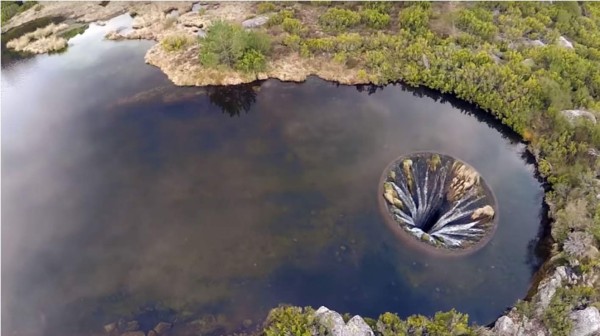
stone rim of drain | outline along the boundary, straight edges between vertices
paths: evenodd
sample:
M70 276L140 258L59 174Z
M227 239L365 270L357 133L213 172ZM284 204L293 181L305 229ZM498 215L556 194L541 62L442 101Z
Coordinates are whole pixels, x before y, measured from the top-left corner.
M462 255L474 252L488 243L495 231L497 224L497 205L495 197L488 185L474 168L463 161L448 155L435 152L416 152L396 158L386 167L379 182L378 197L380 208L386 221L396 235L408 244L428 252L443 255Z

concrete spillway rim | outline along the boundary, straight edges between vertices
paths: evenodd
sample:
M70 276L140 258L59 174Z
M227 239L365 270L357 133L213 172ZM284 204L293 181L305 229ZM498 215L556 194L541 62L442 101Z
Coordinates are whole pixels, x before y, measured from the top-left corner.
M404 244L425 254L443 257L456 257L470 255L480 250L489 243L496 231L499 218L499 210L497 201L493 192L479 172L463 160L455 156L435 151L417 151L402 155L391 161L384 169L379 181L377 192L377 198L380 212L383 216L385 222L394 235ZM465 248L459 248L453 249L434 246L428 243L421 241L413 235L409 233L394 219L390 213L388 204L383 195L383 185L387 180L389 172L394 165L401 161L422 154L429 155L436 154L450 158L463 164L472 169L479 174L480 180L485 193L491 199L495 214L492 220L492 226L486 234L476 243Z

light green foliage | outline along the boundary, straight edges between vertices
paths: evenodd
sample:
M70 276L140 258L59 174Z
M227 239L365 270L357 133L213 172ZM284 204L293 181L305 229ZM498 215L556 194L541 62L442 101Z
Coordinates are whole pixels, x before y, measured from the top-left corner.
M26 1L23 3L16 1L2 1L0 5L1 7L1 23L4 24L11 18L17 14L22 12L36 5L38 1Z
M301 33L303 29L301 21L293 18L285 18L282 23L283 30L291 34L296 34L296 35Z
M459 28L471 34L476 35L485 40L490 41L498 35L499 29L492 23L491 13L482 9L474 10L467 9L460 12L458 17L457 24Z
M182 34L176 35L170 35L164 38L160 42L161 46L164 50L172 52L173 51L177 51L182 49L191 43L191 39L187 36Z
M282 24L285 19L288 18L294 18L294 14L295 15L293 10L291 10L285 9L280 11L276 14L271 16L267 22L268 27L276 26Z
M209 67L215 67L221 65L228 67L232 67L247 72L252 72L263 71L266 65L266 56L270 52L271 46L271 42L269 36L259 32L244 30L241 26L235 25L221 21L218 21L209 28L206 37L200 40L201 48L199 57L202 64Z
M377 331L383 336L412 335L446 336L471 335L476 335L475 331L468 325L468 315L459 313L454 310L445 313L439 312L431 319L421 315L415 315L411 316L405 321L401 320L396 314L386 313L380 316L377 325Z
M285 37L284 38L282 42L283 44L284 45L292 49L293 50L298 50L300 47L301 40L300 36L291 34L293 35L288 35Z
M266 70L266 58L263 54L258 51L254 49L250 49L243 53L241 58L237 61L235 65L236 69L246 72L258 72Z
M276 8L276 6L271 2L262 2L257 5L257 12L260 14L271 12L273 12Z
M374 9L366 9L360 12L361 17L361 21L369 27L376 29L381 29L389 26L390 22L390 16L387 14Z
M284 306L279 307L271 310L267 318L266 325L263 332L265 336L311 336L312 332L315 328L314 324L313 309L309 307L305 308Z
M399 14L399 27L403 29L417 33L422 33L428 29L428 24L431 14L431 9L427 6L423 6L414 4L401 10Z
M393 7L393 2L387 1L365 1L362 6L366 9L374 10L381 13L385 14L389 14L391 11Z
M353 27L359 24L361 19L360 14L350 10L345 9L333 8L329 8L324 14L319 17L319 21L321 25L325 30L332 31L340 31L347 28Z

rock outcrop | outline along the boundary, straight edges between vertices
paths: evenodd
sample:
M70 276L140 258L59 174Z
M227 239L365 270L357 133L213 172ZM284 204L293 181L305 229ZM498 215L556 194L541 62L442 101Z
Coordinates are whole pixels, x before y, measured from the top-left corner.
M357 315L353 317L346 324L340 314L323 306L315 312L315 318L318 324L326 329L329 335L336 336L373 336L374 334L372 330L361 317Z
M597 121L595 114L589 111L581 110L564 110L560 113L564 116L571 122L573 123L576 119L580 118L584 118L589 120L596 125Z
M573 322L573 326L570 336L593 336L600 335L600 313L596 307L587 307L586 309L580 310L575 311L570 314L570 317Z

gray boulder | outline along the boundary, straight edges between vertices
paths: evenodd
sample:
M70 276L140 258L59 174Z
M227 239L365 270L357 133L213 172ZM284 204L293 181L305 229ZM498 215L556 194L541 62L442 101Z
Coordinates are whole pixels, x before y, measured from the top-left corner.
M356 315L346 324L340 314L323 306L315 312L315 317L319 325L325 328L330 336L373 336L374 334L372 330L360 316Z
M498 336L510 336L517 335L518 333L518 326L514 323L512 319L507 316L501 316L496 322L493 329L494 334Z
M571 122L579 118L585 118L589 120L596 125L597 121L595 114L589 111L581 110L564 110L560 113L564 116Z
M589 307L582 310L578 310L571 313L570 317L573 321L573 328L570 335L573 336L593 336L600 335L600 313L597 308L593 307Z
M574 48L572 43L565 38L566 37L560 36L557 42L559 46L566 48L572 49Z
M243 29L244 28L254 28L259 27L267 23L269 17L265 15L262 15L246 20L242 22Z

